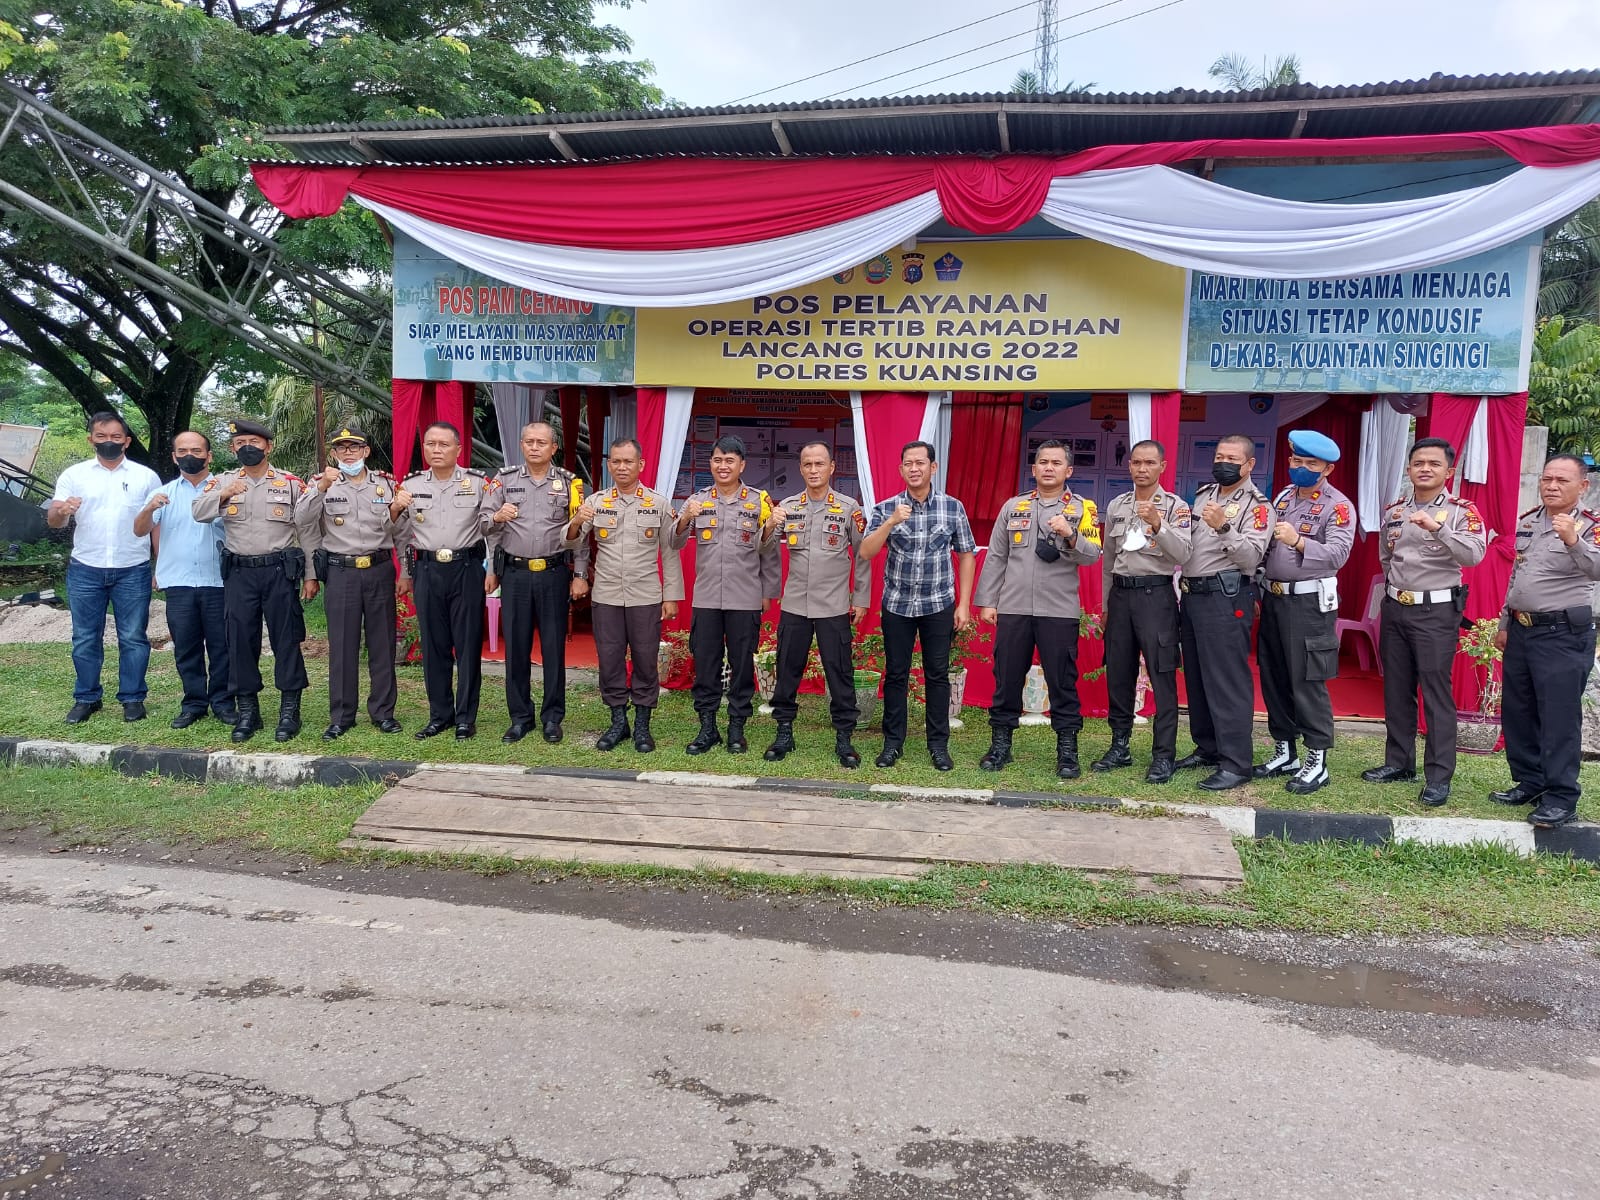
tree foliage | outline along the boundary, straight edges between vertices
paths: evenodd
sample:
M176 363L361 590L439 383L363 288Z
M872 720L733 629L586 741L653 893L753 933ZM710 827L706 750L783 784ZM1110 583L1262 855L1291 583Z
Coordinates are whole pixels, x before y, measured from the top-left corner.
M248 179L248 161L271 155L259 132L265 127L649 106L662 98L648 80L650 64L626 59L631 46L624 32L596 20L597 8L626 0L180 0L63 0L45 12L0 0L0 71L56 108L259 229L271 230L278 220ZM85 410L101 406L109 387L147 419L151 445L136 447L136 456L168 470L170 438L189 424L199 388L215 374L227 385L271 373L272 364L211 325L111 272L102 253L41 219L8 207L0 210L0 347L47 370ZM386 273L388 257L374 222L353 208L335 217L283 227L276 236L301 261L370 278ZM206 289L250 276L248 256L212 244L209 263L147 221L133 236L137 251ZM0 153L0 174L39 196L67 180L42 178L49 166L14 142ZM125 196L85 177L95 203L121 224Z
M1259 65L1237 52L1231 52L1219 56L1208 68L1208 74L1221 83L1225 90L1248 91L1294 85L1302 82L1302 65L1297 54L1286 54L1270 60L1263 58Z
M1530 369L1528 423L1549 428L1549 451L1595 455L1600 459L1600 324L1581 323L1569 328L1565 318L1559 316L1541 322L1535 332Z
M1575 321L1600 322L1600 199L1584 206L1547 237L1542 252L1538 312L1541 317L1563 316Z

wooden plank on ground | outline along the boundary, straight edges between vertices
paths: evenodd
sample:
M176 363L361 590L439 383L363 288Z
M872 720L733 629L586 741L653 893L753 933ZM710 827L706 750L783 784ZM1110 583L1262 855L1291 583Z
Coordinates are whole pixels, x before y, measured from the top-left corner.
M1202 818L1142 818L1067 810L1004 809L978 805L864 800L769 791L679 787L545 775L423 769L392 787L362 816L353 833L401 849L481 848L483 853L672 865L746 865L742 869L898 876L922 871L929 862L1045 864L1092 872L1117 872L1229 883L1242 881L1242 869L1228 833L1216 822Z

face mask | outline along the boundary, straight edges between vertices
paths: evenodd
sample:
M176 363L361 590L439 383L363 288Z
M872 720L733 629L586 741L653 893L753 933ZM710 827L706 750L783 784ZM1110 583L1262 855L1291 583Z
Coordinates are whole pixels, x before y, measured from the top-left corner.
M1315 486L1321 479L1321 473L1305 467L1291 467L1288 473L1290 481L1297 487L1306 488Z
M354 462L347 462L342 460L337 463L340 470L346 477L355 477L361 474L365 469L365 460L358 460Z
M1237 484L1242 477L1242 469L1239 464L1224 462L1215 462L1213 466L1213 477L1216 482L1224 486L1231 486Z
M101 460L114 461L121 458L124 453L124 448L121 443L113 442L94 442L93 447L95 452Z
M251 446L241 446L235 452L235 456L241 465L247 467L256 467L266 460L266 451L259 447Z
M205 459L196 455L191 454L181 456L176 459L176 464L181 472L187 475L197 474L203 471L206 466Z

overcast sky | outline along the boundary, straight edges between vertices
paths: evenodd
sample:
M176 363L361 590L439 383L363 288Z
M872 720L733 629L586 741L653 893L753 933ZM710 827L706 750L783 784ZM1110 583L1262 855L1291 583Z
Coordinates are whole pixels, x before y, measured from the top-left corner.
M1160 91L1175 87L1208 88L1207 66L1221 53L1237 52L1256 59L1291 52L1300 55L1305 81L1326 85L1423 78L1435 72L1462 75L1600 68L1600 0L1344 0L1316 3L1262 0L1058 0L1058 82L1093 82L1096 91ZM671 100L697 106L905 94L1006 91L1018 71L1032 66L1037 4L998 0L636 0L630 9L603 8L600 15L634 36L634 56L654 61L657 81ZM893 48L996 13L1005 14L901 51ZM867 61L819 78L789 83L859 59Z

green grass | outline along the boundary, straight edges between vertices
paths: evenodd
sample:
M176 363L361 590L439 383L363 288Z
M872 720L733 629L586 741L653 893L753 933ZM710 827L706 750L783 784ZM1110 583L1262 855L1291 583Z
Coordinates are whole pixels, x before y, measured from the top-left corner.
M1188 893L1123 875L1093 876L1044 866L937 866L916 881L866 881L634 866L517 862L507 858L338 851L356 818L382 791L382 785L277 789L251 785L209 786L150 777L129 779L106 768L0 768L0 829L44 827L69 844L102 843L129 836L186 844L221 844L326 860L346 859L389 866L451 867L546 880L573 876L641 886L713 888L732 896L774 895L833 899L868 905L975 911L1086 925L1120 923L1276 929L1329 934L1600 935L1600 869L1565 858L1522 859L1496 847L1453 848L1237 841L1246 876L1244 884L1217 895Z
M1054 775L1054 740L1048 727L1019 729L1016 763L999 774L980 772L975 765L989 742L985 712L966 708L965 727L951 736L957 770L944 774L933 769L921 744L917 706L905 758L890 772L871 766L882 736L875 730L857 732L865 763L855 772L840 767L833 756L824 697L803 695L796 735L801 749L780 763L765 763L760 754L776 729L770 717L758 717L749 726L752 753L735 757L721 749L693 758L682 750L697 729L687 692L665 692L655 724L660 749L653 755L637 755L628 744L609 755L593 749L593 738L608 725L608 714L593 686L569 687L567 741L552 748L535 736L509 748L498 741L507 722L502 679L485 677L478 738L461 744L448 735L420 744L408 735L427 721L420 666L401 667L398 715L408 734L381 735L362 717L355 730L332 745L319 740L327 719L326 662L308 659L312 685L304 698L305 728L298 739L280 748L270 737L273 692L262 693L269 727L249 744L252 749L433 761L473 761L544 766L697 771L845 781L863 789L874 783L1106 795L1156 801L1396 814L1451 815L1520 820L1525 812L1489 803L1487 792L1510 786L1503 756L1460 755L1451 804L1442 810L1423 810L1414 802L1419 785L1370 785L1358 778L1362 770L1382 763L1381 736L1340 735L1331 756L1332 785L1308 797L1290 796L1279 781L1266 781L1214 796L1195 787L1203 772L1185 772L1165 787L1143 782L1149 755L1149 732L1141 726L1134 734L1135 767L1062 784ZM169 654L155 654L150 665L150 719L136 726L126 725L114 704L82 726L70 727L61 721L71 702L71 657L65 645L6 646L0 669L0 730L9 736L215 749L229 747L227 728L210 719L181 732L167 727L179 706L182 691ZM1600 821L1600 764L1584 764L1580 816ZM1082 740L1084 766L1110 743L1105 721L1088 721ZM115 657L107 654L107 695L115 693ZM1187 733L1180 733L1180 754L1188 748Z

